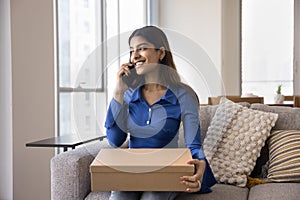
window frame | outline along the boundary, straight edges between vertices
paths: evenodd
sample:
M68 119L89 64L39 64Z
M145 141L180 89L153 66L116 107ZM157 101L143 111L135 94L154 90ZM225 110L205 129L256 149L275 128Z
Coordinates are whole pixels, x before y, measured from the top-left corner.
M60 114L61 110L61 94L68 94L72 95L76 93L105 93L105 106L107 109L108 103L108 96L107 92L108 88L106 67L108 63L107 52L107 46L101 44L101 73L101 87L97 88L89 87L82 87L80 83L75 87L71 85L68 87L60 86L60 53L59 28L59 0L55 0L55 14L56 28L55 26L56 37L55 39L57 48L55 53L56 53L56 97L56 120L55 118L56 124L56 134L59 136L67 133L61 133L61 118ZM100 43L105 44L107 40L107 19L106 0L100 0L100 16L99 14L100 20ZM145 16L145 24L152 24L152 19L155 15L149 15L153 9L153 5L155 5L158 12L158 0L143 0L145 7L146 11ZM120 27L120 14L118 12L118 27ZM120 34L120 28L118 30L118 34ZM119 6L120 2L121 1L117 0ZM117 50L120 52L120 49ZM73 134L73 132L70 133Z
M82 87L80 83L79 83L77 87L68 86L70 87L68 87L60 86L60 62L59 33L60 29L59 28L59 0L55 0L55 15L56 25L55 29L56 33L56 37L55 39L57 48L56 51L56 106L56 134L59 136L64 134L61 133L60 120L61 119L60 112L61 111L60 102L61 94L67 93L71 95L75 93L103 93L105 90L105 82L106 80L105 73L101 73L103 76L101 79L101 87L99 88L86 87ZM105 35L106 29L103 29L105 22L105 10L104 1L106 0L100 0L100 9L99 7L100 13L100 21L99 19L100 25L100 41L101 43L106 40ZM106 59L101 59L101 72L105 71L103 66L106 66L106 62L105 64ZM101 47L102 57L104 57L105 51L106 51L102 44ZM87 2L83 2L85 7Z
M300 73L299 69L300 51L300 24L299 26L300 20L300 0L294 0L294 29L293 58L293 62L292 60L293 66L293 95L299 95L300 93ZM243 27L242 20L242 12L243 12L242 8L243 0L240 0L240 58L240 94L243 94L243 90L242 86L243 80L242 76L243 66L243 61L242 57L243 53L242 32L242 25Z

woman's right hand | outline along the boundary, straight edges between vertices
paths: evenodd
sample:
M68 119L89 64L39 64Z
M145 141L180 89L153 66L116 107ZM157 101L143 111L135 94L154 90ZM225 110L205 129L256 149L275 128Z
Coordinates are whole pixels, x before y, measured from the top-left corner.
M129 67L134 65L131 63L125 63L123 64L122 64L118 72L117 73L117 79L116 86L114 92L114 97L119 103L123 104L123 101L124 93L128 88L128 87L125 82L124 82L122 78L123 76L127 76L131 73Z

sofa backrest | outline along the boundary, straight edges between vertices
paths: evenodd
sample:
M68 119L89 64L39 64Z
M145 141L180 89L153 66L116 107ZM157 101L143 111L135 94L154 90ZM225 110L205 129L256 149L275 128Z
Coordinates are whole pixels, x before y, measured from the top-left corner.
M201 134L202 144L203 142L205 137L209 126L212 119L213 118L218 107L218 105L207 105L203 106L200 106L199 108L200 126L201 130ZM182 123L179 130L179 147L185 147L183 133L183 128ZM241 102L237 104L239 104L246 107L250 107L250 104L246 102Z
M200 106L199 110L200 120L200 125L201 131L202 143L205 137L209 126L212 119L215 114L216 111L218 107L218 105L213 105L209 106Z
M268 112L278 113L278 118L273 129L274 130L300 130L300 108L287 107L283 106L270 106L263 104L251 104L250 108L255 110L259 110L263 111Z
M269 106L265 104L253 103L255 104L248 104L238 103L244 106L249 107L252 109L257 110L268 112L278 113L278 119L276 122L275 127L274 125L273 130L300 130L300 108L296 108L280 106ZM200 106L199 110L200 120L201 131L202 143L204 139L211 121L218 107L218 105L209 105L207 106ZM184 147L183 130L182 124L179 130L179 147Z
M218 105L211 105L207 106L200 106L199 108L200 126L201 130L201 134L202 144L211 121L218 107ZM184 136L184 132L182 122L179 129L179 147L181 147L181 148L185 147Z

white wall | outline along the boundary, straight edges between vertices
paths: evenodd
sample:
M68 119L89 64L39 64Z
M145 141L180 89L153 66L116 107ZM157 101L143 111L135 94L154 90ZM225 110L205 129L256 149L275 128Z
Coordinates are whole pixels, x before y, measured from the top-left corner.
M224 84L225 90L225 95L240 95L241 90L240 71L240 0L227 0L222 2L222 53L221 58L222 56L222 65L221 69L222 79Z
M221 0L184 0L186 1L178 0L164 0L160 2L160 27L172 29L179 32L192 39L196 43L200 45L208 54L211 58L217 68L220 70L221 62Z
M54 154L54 150L50 148L33 148L25 147L26 143L55 135L55 113L54 69L54 36L53 13L53 0L11 0L11 21L12 75L13 128L13 200L32 200L41 199L45 200L50 199L50 159Z
M222 95L226 94L235 95L239 95L240 91L239 84L240 75L239 68L239 32L239 19L235 19L239 14L239 0L230 0L226 1L218 0L188 0L184 1L180 0L164 0L160 2L160 20L159 24L161 27L171 29L179 32L189 38L204 49L214 64L216 71L220 74L212 73L211 75L214 81L210 81L206 84L217 84L219 88L211 87L214 91L210 91L210 96ZM203 93L200 91L200 98ZM197 91L197 87L193 89ZM195 49L191 49L192 52Z
M0 200L9 200L13 199L12 185L13 183L12 160L12 104L11 63L10 26L10 0L1 0L0 3L0 53L0 170Z

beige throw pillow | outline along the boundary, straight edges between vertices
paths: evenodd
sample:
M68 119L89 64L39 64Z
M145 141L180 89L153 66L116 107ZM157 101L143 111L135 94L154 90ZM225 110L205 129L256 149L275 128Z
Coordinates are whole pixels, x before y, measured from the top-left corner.
M272 127L274 126L278 116L277 114L259 111L250 109L237 104L223 97L208 129L207 135L204 141L203 146L206 157L210 165L217 180L222 183L230 184L242 187L245 187L247 182L247 174L249 176L254 167L257 159L260 155L261 148L264 146L266 140L270 133Z

